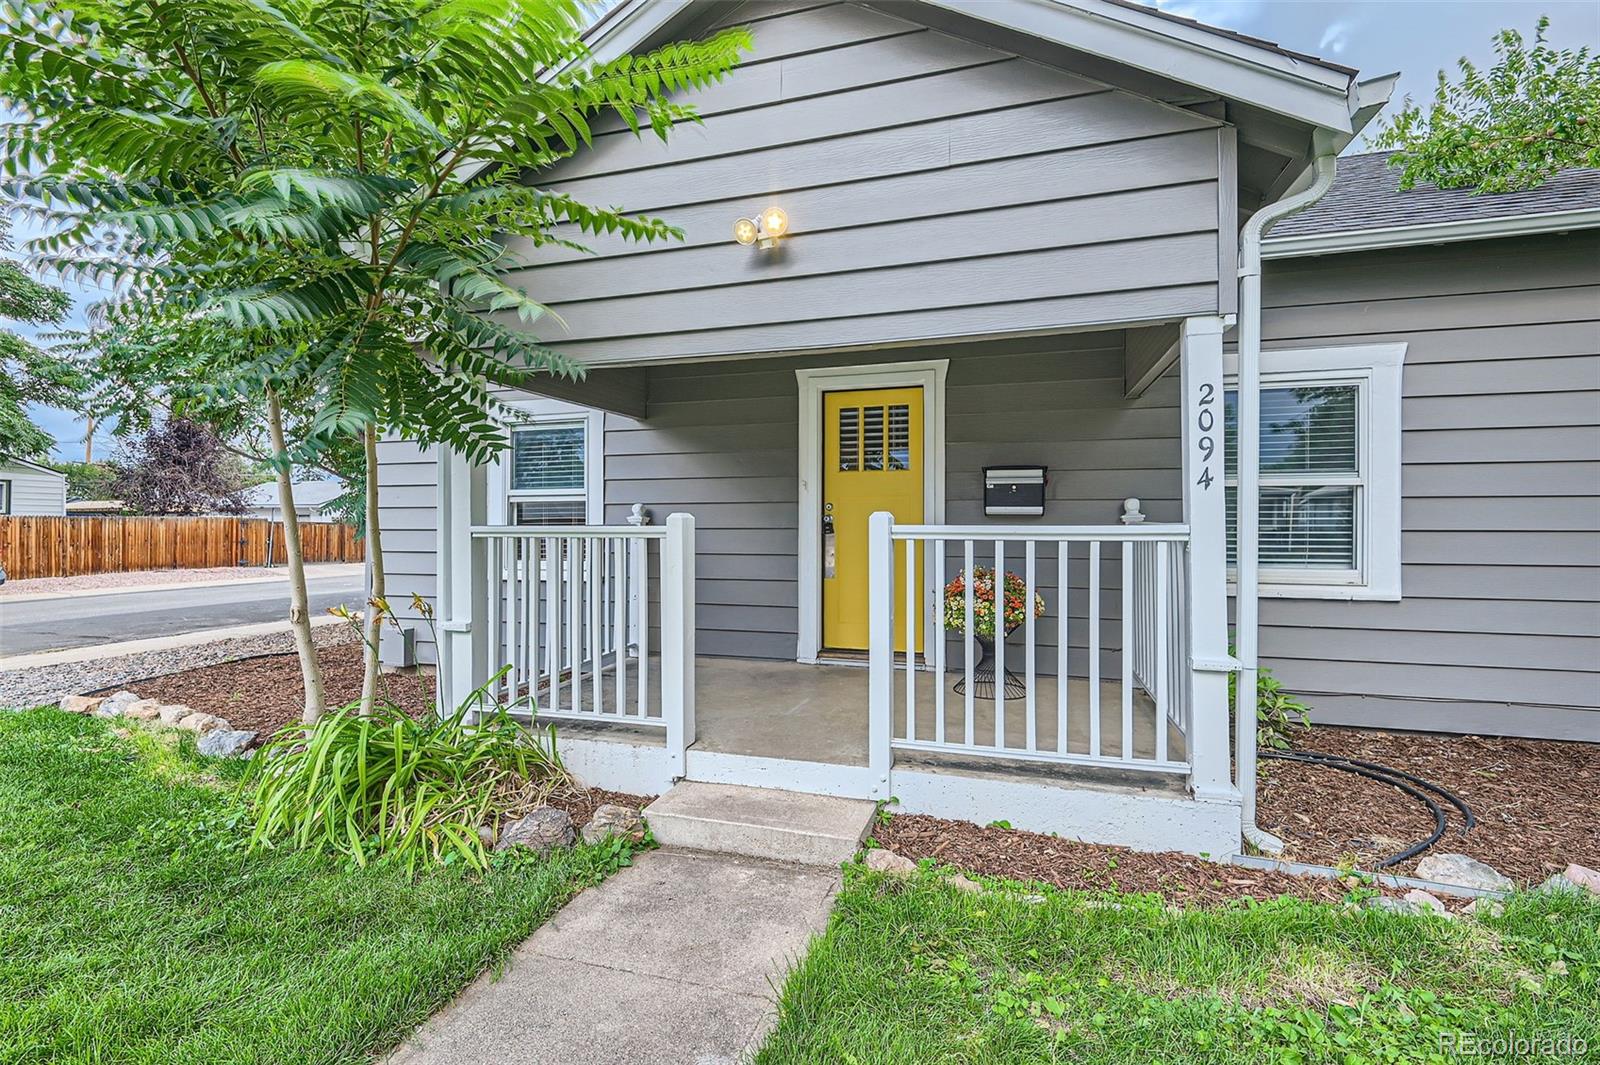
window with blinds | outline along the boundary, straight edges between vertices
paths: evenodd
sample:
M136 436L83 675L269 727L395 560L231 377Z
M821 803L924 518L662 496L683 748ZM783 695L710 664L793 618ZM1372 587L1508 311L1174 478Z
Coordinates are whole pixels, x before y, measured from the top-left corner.
M517 427L512 430L509 462L508 495L513 523L520 525L583 525L587 516L586 425L582 422L562 422Z
M1361 385L1354 383L1262 387L1261 394L1260 564L1265 569L1308 571L1351 571L1359 569L1359 518L1364 478L1361 463L1360 433ZM1237 393L1229 389L1225 408L1225 461L1228 523L1227 544L1229 563L1236 561L1237 435Z

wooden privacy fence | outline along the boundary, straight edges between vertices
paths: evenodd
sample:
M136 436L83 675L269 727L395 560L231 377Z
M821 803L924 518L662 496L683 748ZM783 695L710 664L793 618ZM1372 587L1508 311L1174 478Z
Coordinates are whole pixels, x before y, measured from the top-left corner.
M267 565L270 542L272 565L287 563L282 523L253 518L213 517L100 517L0 516L0 561L10 580L146 570ZM301 523L301 535L306 562L358 562L364 559L364 545L350 525L323 523Z

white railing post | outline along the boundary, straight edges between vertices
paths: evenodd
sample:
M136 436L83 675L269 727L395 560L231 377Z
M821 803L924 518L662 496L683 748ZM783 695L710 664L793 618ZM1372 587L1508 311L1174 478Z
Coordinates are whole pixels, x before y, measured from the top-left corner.
M1185 521L1189 528L1187 618L1190 708L1190 728L1186 738L1191 765L1190 786L1197 799L1238 803L1239 797L1230 774L1230 723L1226 678L1236 666L1227 645L1226 544L1224 469L1222 322L1218 317L1186 318L1181 329L1180 351L1183 398L1183 500Z
M877 511L869 518L869 768L873 779L872 798L883 800L890 797L891 743L893 720L894 640L894 575L893 514Z
M676 779L686 776L686 751L695 740L695 662L696 658L695 523L691 514L675 513L668 516L661 557L661 654L662 710L667 732L667 744L672 776Z
M491 641L499 636L489 631L486 617L489 595L499 593L499 587L491 588L486 543L472 535L472 526L485 522L488 496L485 466L471 464L462 454L442 444L438 450L438 529L439 559L436 614L439 620L438 709L441 714L451 713L489 679L487 665Z

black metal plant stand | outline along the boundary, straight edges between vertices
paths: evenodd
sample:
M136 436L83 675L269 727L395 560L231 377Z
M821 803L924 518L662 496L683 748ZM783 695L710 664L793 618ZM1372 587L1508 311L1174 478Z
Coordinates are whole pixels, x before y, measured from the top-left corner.
M982 658L975 665L972 673L974 694L976 698L993 699L996 694L996 675L993 656L996 641L991 637L975 633L974 638L982 649ZM1005 699L1020 699L1026 697L1027 689L1024 680L1007 669L1004 673L1003 686ZM964 675L956 681L953 690L958 695L966 695L966 679Z

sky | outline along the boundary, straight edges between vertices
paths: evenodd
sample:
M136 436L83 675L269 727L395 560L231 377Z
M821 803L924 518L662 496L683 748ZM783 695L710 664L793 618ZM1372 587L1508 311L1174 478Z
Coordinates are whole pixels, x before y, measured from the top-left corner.
M1364 78L1399 71L1402 75L1393 97L1396 101L1408 95L1419 102L1430 100L1438 70L1454 70L1458 57L1465 56L1482 66L1493 62L1492 38L1502 28L1519 28L1529 37L1540 14L1551 15L1551 40L1557 47L1600 46L1600 2L1566 0L1371 0L1364 2L1313 0L1154 0L1162 9L1207 23L1276 42L1295 51L1321 56L1360 70ZM34 420L57 438L57 458L83 458L85 425L67 412L36 407ZM81 325L84 308L101 295L91 289L68 285L75 302L72 325ZM108 427L96 432L95 457L105 457L114 445ZM25 225L19 224L15 235L19 242L29 234Z

